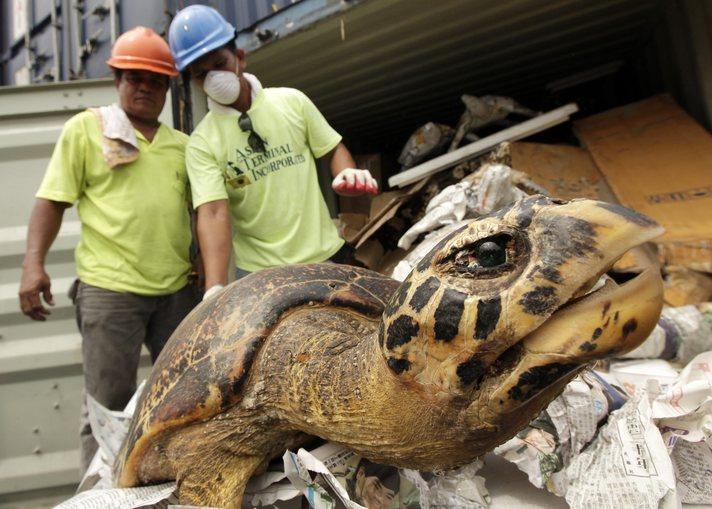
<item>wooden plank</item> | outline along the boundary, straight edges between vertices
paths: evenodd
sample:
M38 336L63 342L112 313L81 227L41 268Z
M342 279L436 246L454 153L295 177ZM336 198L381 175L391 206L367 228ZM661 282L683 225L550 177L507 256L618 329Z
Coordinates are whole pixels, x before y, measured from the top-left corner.
M662 95L608 111L576 122L575 131L584 143L621 203L653 218L666 227L666 233L658 240L664 242L685 242L712 239L712 136L683 111L670 97Z
M388 182L391 187L402 187L456 165L466 160L486 152L505 141L515 141L526 137L567 121L570 115L578 111L578 107L575 103L571 103L523 122L476 141L458 149L425 162L419 165L390 177Z

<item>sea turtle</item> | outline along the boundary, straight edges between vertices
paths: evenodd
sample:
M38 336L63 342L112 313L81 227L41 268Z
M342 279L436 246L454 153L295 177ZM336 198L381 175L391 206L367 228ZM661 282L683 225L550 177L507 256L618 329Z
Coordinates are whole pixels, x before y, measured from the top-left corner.
M180 502L223 507L240 507L246 481L275 457L316 437L343 444L372 461L427 471L453 468L469 462L514 435L562 390L566 383L590 361L632 349L645 339L656 323L662 306L660 271L650 268L620 286L610 282L592 291L600 276L627 250L659 235L663 230L650 219L626 208L592 200L558 201L536 195L464 226L440 242L417 266L402 284L369 270L333 264L296 265L260 271L230 285L223 293L199 305L177 328L156 363L114 469L119 485L128 487L177 479Z

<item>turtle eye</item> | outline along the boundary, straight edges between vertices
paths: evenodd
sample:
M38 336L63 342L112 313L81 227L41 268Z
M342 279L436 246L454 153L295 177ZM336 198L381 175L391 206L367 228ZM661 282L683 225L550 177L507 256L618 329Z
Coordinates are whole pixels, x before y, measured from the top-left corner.
M487 268L494 267L504 264L507 258L506 253L506 247L492 241L487 241L478 245L475 249L476 258L480 266Z
M455 269L459 272L478 273L484 270L496 268L504 268L513 256L512 249L513 240L511 236L506 234L498 234L478 241L473 245L459 250L453 260Z

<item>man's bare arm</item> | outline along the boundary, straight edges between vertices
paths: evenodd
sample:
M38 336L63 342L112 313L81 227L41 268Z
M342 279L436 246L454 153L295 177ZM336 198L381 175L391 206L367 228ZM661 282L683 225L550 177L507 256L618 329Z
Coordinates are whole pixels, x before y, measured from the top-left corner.
M205 273L205 285L206 291L216 285L226 285L228 280L228 268L232 246L231 241L231 221L227 200L217 200L200 205L197 210L197 232Z
M23 313L34 320L45 321L50 312L43 304L40 298L40 292L46 304L53 306L54 300L51 291L51 281L44 267L46 254L56 237L61 225L64 211L71 204L41 199L37 199L29 221L26 251L22 267L22 273L19 292L20 307Z

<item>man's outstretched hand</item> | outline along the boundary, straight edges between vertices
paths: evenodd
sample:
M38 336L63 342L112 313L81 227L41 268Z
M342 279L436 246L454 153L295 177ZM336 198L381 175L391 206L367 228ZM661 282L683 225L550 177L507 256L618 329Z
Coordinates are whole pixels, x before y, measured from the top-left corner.
M378 194L378 184L368 170L346 168L339 173L334 179L332 183L332 189L338 194L345 196L357 196L365 194Z

